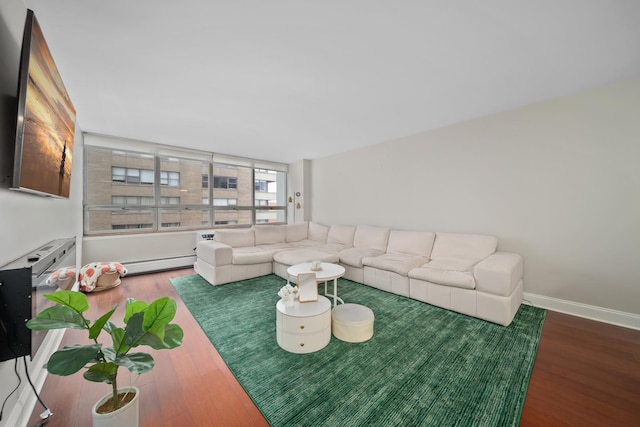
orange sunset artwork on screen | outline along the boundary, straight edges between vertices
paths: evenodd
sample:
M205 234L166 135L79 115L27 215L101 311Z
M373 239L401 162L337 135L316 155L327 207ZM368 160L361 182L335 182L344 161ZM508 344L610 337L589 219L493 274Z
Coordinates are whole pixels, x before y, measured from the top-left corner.
M39 192L57 195L63 197L69 197L76 112L68 95L43 35L35 15L33 21L28 76L28 80L22 149L22 160L20 170L20 187L26 188Z

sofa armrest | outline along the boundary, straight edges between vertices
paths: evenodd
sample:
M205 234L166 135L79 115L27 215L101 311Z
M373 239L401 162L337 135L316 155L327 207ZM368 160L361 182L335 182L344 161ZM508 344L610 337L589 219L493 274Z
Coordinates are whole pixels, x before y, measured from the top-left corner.
M212 266L216 267L218 266L229 265L232 263L233 251L229 245L220 242L209 240L205 240L197 243L196 250L197 259L206 262Z
M521 255L507 252L496 252L479 262L474 269L474 275L476 283L476 290L482 292L504 296L509 296L520 282L523 276L523 259Z

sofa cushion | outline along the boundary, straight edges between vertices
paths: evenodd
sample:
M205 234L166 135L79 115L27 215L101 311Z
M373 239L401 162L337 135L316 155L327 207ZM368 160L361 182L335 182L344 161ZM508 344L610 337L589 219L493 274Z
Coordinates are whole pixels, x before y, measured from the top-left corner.
M284 243L286 235L286 230L284 226L278 225L258 225L254 227L255 239L255 246L264 245L278 243Z
M327 238L327 243L337 243L349 247L353 246L354 237L356 229L357 228L353 226L339 225L332 225L329 230Z
M336 253L336 254L342 251L351 247L351 246L346 245L338 243L326 243L328 244L321 245L316 247L316 249L326 252L331 253Z
M452 271L467 272L471 272L477 261L472 259L454 258L432 258L432 260L423 266L433 269L446 270Z
M338 255L311 248L309 249L299 249L291 251L285 251L279 252L273 255L273 259L278 263L291 266L297 264L315 261L327 262L332 263L336 263L340 260Z
M313 222L308 223L308 239L324 243L326 243L329 230L329 227Z
M381 227L367 226L358 226L356 229L353 241L353 246L359 248L369 248L384 252L386 251L389 237L390 229Z
M398 253L388 253L375 257L367 257L362 259L362 264L364 265L382 270L391 271L404 276L407 276L409 271L426 263L428 259L424 257Z
M305 221L304 223L293 224L289 224L285 226L286 232L285 242L289 243L294 242L302 241L307 239L308 234L308 225Z
M440 259L433 259L429 262L418 268L413 269L407 274L411 278L418 279L430 282L435 284L455 287L467 289L474 289L476 285L472 271L476 261L470 260L448 258L446 259L442 258Z
M232 264L239 265L244 265L265 263L272 262L273 256L271 252L262 250L262 249L255 247L241 247L233 249L233 255Z
M497 238L493 236L470 234L446 233L437 232L431 258L457 258L470 259L479 261L487 257L496 251L497 245Z
M245 229L217 229L214 235L214 240L228 245L234 248L239 247L250 247L255 246L254 228L249 228Z
M387 253L395 253L412 255L427 258L429 258L435 237L435 233L431 232L417 231L409 231L391 230L389 236L389 241L386 249Z
M306 239L304 240L287 243L292 247L295 248L320 247L324 245L324 243L315 240Z
M381 255L385 252L378 250L370 248L364 248L354 247L345 249L339 252L340 262L347 265L359 268L363 268L362 259L368 257L373 257Z
M272 243L274 244L258 245L257 248L258 248L265 251L273 253L284 250L296 249L295 248L286 243Z

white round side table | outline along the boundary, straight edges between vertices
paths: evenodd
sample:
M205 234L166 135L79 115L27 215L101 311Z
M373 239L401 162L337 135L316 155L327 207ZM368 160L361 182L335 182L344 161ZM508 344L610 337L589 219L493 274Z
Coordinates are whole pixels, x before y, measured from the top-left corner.
M345 302L337 296L337 279L341 277L345 274L345 268L342 266L337 264L321 262L321 270L311 270L312 263L305 263L297 264L290 266L287 270L287 283L289 283L292 276L296 280L299 273L316 273L316 281L320 282L324 281L325 289L325 296L333 297L333 305L336 306L338 301L343 304ZM327 283L329 280L333 280L333 294L327 294Z
M294 353L309 353L317 351L328 345L331 337L331 303L326 297L319 295L317 301L300 303L296 301L293 306L286 306L283 300L279 300L276 306L276 333L278 345L285 350Z

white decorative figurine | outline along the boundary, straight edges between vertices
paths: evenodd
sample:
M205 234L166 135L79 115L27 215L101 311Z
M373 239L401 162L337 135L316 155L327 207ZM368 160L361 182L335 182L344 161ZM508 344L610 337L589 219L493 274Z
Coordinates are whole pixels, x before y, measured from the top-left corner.
M278 296L280 296L284 302L285 306L290 307L295 304L294 298L296 297L297 293L297 287L294 287L288 284L283 286L278 293Z

